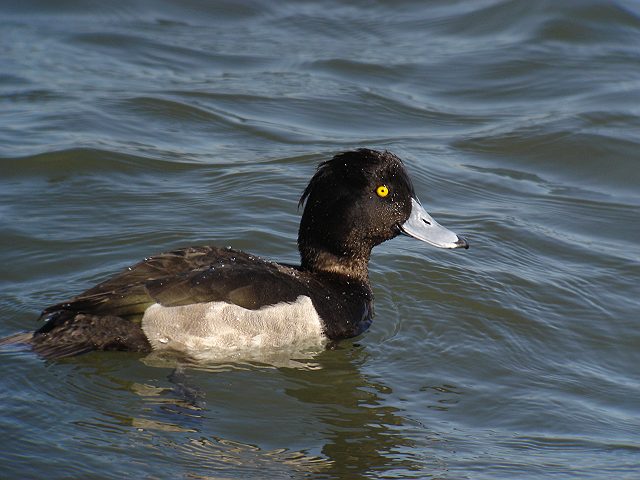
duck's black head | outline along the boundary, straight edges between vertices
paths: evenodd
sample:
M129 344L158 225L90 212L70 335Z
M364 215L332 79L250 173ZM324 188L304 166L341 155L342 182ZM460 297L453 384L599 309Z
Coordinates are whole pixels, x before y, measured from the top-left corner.
M321 163L301 197L300 203L305 205L299 229L298 242L303 268L312 271L331 271L363 279L367 278L367 265L372 247L403 233L444 248L468 248L467 241L437 224L421 206L415 195L414 188L402 161L391 153L365 149L340 153L328 161Z

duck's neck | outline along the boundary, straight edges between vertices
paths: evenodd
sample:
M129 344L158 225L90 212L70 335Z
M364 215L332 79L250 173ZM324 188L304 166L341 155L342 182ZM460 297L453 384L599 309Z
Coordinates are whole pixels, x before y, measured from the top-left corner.
M324 272L342 275L368 285L369 284L368 271L368 264L370 253L364 253L359 255L343 256L336 255L325 250L321 250L312 248L300 248L301 260L301 265L304 270L315 272Z

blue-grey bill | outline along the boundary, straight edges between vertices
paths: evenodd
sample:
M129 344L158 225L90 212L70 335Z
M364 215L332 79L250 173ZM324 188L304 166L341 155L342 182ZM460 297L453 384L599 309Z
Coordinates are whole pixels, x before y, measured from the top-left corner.
M440 248L446 248L450 249L457 248L469 248L468 242L464 238L449 230L437 223L421 205L417 200L412 198L412 208L410 216L405 223L401 225L402 232L410 236L423 241Z

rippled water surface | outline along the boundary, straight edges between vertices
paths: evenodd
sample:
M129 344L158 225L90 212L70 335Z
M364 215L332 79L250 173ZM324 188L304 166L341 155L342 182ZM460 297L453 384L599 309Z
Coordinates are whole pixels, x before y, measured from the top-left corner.
M423 203L441 223L469 237L470 251L441 251L403 237L376 248L370 265L378 315L368 333L306 359L284 354L269 364L238 363L179 366L170 360L124 353L97 353L51 363L16 345L0 349L0 460L3 478L439 478L443 479L584 478L640 478L640 4L633 1L547 1L499 0L371 2L39 1L27 0L0 4L0 336L37 328L40 309L77 293L148 254L193 244L231 245L279 261L296 262L297 201L317 163L342 150L363 146L390 150L405 159Z

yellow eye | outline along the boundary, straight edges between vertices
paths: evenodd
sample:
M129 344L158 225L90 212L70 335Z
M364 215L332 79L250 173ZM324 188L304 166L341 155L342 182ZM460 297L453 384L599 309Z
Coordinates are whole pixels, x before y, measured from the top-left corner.
M377 187L376 192L378 196L383 198L387 196L389 194L389 190L387 186L383 185Z

